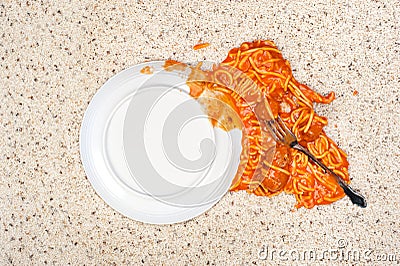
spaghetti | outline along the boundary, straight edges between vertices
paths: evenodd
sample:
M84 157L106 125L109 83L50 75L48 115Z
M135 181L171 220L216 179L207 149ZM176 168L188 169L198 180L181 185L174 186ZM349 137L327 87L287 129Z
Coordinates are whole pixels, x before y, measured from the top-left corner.
M199 43L193 46L194 51L195 50L203 49L211 45L209 44L211 43Z
M286 125L296 136L300 144L307 148L310 152L346 181L349 182L348 165L345 152L340 149L326 134L323 129L328 123L327 118L318 115L313 108L313 103L331 103L335 97L333 92L323 96L312 90L307 86L298 82L293 76L289 62L283 58L281 53L273 42L259 40L254 42L245 42L240 47L230 50L226 59L218 66L214 66L213 71L201 71L199 66L193 69L187 83L191 89L190 94L194 97L199 99L204 92L212 92L232 107L240 118L242 124L241 129L243 133L241 161L236 175L230 188L231 191L246 190L250 193L261 196L273 196L284 191L295 196L297 202L296 207L312 208L316 205L328 204L338 200L344 196L344 192L332 176L326 173L318 166L309 160L307 156L296 150L287 147L280 143L275 143L269 135L262 121L266 116L275 117L280 116ZM269 111L262 107L262 101L267 101L270 107ZM226 71L231 68L238 71Z

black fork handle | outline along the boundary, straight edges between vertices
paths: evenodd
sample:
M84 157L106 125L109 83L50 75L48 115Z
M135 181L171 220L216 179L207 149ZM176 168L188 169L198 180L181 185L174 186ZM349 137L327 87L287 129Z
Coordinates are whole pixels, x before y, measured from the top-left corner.
M293 148L305 154L314 162L327 172L333 176L344 191L347 196L349 197L353 204L355 204L363 208L365 208L367 205L366 199L360 194L352 189L348 184L344 182L342 178L336 174L316 158L305 148L296 141L290 145Z

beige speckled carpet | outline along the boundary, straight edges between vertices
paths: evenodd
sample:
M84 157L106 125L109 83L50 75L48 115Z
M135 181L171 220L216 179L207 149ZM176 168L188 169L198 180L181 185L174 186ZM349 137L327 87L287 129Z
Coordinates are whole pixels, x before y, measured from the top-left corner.
M137 264L153 265L256 264L363 264L368 262L377 265L397 263L389 260L400 260L400 110L400 1L219 1L86 1L25 1L21 4L5 1L0 2L0 145L1 149L0 186L0 264L30 265ZM328 206L292 211L295 201L293 196L283 195L272 198L262 198L240 193L228 194L208 212L188 222L164 226L143 224L129 219L112 210L95 192L85 175L79 152L79 131L84 112L91 98L105 81L119 71L146 60L173 59L190 62L206 59L220 62L229 50L243 42L262 38L274 40L292 66L296 78L321 93L335 91L337 98L331 105L317 106L318 112L330 118L327 132L349 155L352 186L360 190L367 198L369 206L364 209L354 206L346 198ZM211 43L210 47L195 52L191 49L200 39Z

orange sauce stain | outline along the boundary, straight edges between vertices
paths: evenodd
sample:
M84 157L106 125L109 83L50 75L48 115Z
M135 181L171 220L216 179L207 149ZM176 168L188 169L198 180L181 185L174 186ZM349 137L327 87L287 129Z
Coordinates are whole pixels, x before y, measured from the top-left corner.
M188 66L185 64L181 62L175 61L177 60L166 60L163 66L163 68L167 71L185 71Z
M152 69L154 68L150 66L147 66L143 67L140 71L140 73L145 74L153 74L154 69Z

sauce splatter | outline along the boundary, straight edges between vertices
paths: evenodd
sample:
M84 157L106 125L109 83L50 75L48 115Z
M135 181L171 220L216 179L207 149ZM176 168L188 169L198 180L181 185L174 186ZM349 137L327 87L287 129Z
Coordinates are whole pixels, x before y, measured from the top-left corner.
M356 89L355 91L354 89L353 96L357 96L359 93Z
M143 74L153 74L154 69L152 69L154 68L150 66L146 66L144 67L139 71Z

